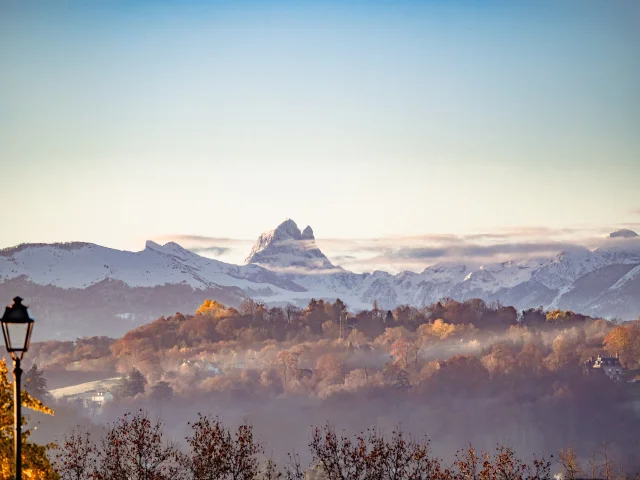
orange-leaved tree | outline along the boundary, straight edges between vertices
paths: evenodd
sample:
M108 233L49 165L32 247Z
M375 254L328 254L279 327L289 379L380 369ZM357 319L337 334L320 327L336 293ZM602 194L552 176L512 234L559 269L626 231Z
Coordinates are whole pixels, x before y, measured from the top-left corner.
M209 316L215 318L224 318L231 315L231 312L223 304L219 302L206 299L196 312L196 315L204 315Z
M5 360L0 360L0 478L13 478L13 471L14 445L13 434L14 420L13 413L14 407L13 384L9 382L7 366ZM33 480L42 478L53 479L58 478L47 457L47 451L50 446L39 445L29 441L30 430L25 428L26 422L23 416L22 421L22 454L23 478ZM53 411L38 400L23 390L21 394L21 402L24 407L47 414L53 415Z
M619 355L622 362L629 368L635 368L640 362L640 322L635 321L625 325L620 325L613 329L604 339L603 345L608 353L615 355Z

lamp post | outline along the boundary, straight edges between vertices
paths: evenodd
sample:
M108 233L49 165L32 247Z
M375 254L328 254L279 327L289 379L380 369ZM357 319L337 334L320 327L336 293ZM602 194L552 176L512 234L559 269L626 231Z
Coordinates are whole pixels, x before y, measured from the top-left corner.
M7 350L10 354L13 360L14 370L14 434L15 480L22 480L21 431L21 379L22 371L20 364L25 352L28 350L34 322L29 316L27 306L23 305L21 297L15 297L13 305L6 307L4 315L0 320Z

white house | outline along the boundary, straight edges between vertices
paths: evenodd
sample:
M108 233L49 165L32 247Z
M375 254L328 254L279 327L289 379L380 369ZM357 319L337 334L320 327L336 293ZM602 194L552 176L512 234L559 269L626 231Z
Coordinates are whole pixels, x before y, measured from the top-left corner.
M114 397L112 393L108 391L97 391L99 392L95 392L93 396L92 395L91 400L97 406L101 407L106 403L112 401Z
M620 363L618 356L614 357L603 357L600 354L596 359L591 358L585 362L585 368L587 372L592 371L599 371L604 373L609 378L614 381L621 381L625 370Z
M209 375L218 375L221 373L221 369L215 363L209 362L185 360L181 363L180 368L190 369L191 368L201 371Z
M210 362L206 362L204 366L204 370L208 373L213 375L217 375L221 373L221 369L217 366L214 364Z

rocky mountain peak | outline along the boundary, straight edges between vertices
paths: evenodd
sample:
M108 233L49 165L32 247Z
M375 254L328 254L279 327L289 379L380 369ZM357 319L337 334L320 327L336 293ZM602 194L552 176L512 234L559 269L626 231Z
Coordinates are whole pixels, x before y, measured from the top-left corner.
M315 240L312 228L309 226L307 226L302 232L302 236L301 236L303 240Z
M279 239L286 238L300 239L301 235L301 232L296 223L291 219L287 219L279 225L273 232L275 238Z
M609 238L631 238L638 237L637 233L631 230L627 229L620 229L609 234Z
M301 232L296 223L292 219L287 219L274 229L261 234L245 261L246 264L254 263L259 264L267 268L291 270L299 269L318 270L335 268L328 259L316 245L312 228L308 226Z
M640 236L634 231L627 229L620 229L610 234L596 250L597 253L601 255L610 263L620 263L624 264L633 263L640 263Z

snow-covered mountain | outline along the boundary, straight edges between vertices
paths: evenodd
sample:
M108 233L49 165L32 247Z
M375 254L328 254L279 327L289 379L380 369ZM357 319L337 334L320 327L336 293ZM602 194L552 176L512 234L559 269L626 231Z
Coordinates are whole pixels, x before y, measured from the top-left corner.
M137 252L120 251L89 243L45 244L26 244L0 251L0 298L8 303L15 294L26 298L39 322L36 338L73 338L84 335L120 335L131 328L160 316L178 311L193 312L205 298L212 298L229 305L238 305L244 298L251 297L273 305L289 303L306 304L310 298L343 299L352 309L369 308L375 299L382 308L392 308L400 304L425 305L446 297L462 300L477 298L513 305L520 309L537 307L570 309L588 314L629 319L640 316L640 237L630 230L615 231L594 251L578 246L567 249L555 257L520 260L477 266L461 264L436 264L420 272L356 274L334 265L318 248L311 228L299 229L293 220L288 219L275 229L261 234L244 265L234 265L200 256L171 241L163 245L148 241L144 250Z
M318 271L334 270L335 268L326 256L317 247L312 229L309 225L301 232L293 220L287 219L275 229L264 233L258 238L245 262L247 264L255 264L262 265L269 269L289 273L312 273Z
M255 265L241 267L202 257L183 248L175 242L169 242L162 246L152 241L147 241L145 249L138 252L121 251L87 243L49 244L27 244L2 251L0 258L0 281L25 275L31 281L37 284L81 289L105 280L121 281L131 287L151 287L167 284L184 284L196 289L204 289L212 286L251 287L257 284L272 284L295 290L296 286L282 277Z
M43 324L34 335L40 338L54 337L73 338L83 335L120 335L135 326L148 322L161 315L179 311L192 312L207 298L213 298L230 305L237 305L246 297L269 298L283 292L293 295L306 290L286 277L256 265L237 266L202 257L173 242L162 245L148 241L144 250L137 252L120 251L89 243L43 244L26 244L0 251L0 297L6 302L18 294L27 299L34 314L43 320Z

